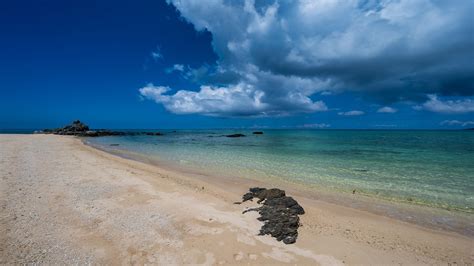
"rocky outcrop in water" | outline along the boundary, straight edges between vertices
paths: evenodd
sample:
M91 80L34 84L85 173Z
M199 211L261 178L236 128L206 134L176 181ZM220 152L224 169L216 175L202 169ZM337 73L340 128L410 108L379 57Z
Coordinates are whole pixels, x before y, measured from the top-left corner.
M285 191L275 188L270 189L256 187L250 188L249 192L243 195L242 202L258 198L257 203L264 203L261 207L245 210L243 213L251 211L257 211L260 215L259 220L264 222L264 224L260 230L260 235L266 235L268 234L280 241L282 241L286 244L290 244L295 243L298 235L299 220L299 216L305 213L304 209L291 197L286 196Z
M225 135L226 137L231 138L245 137L245 135L243 134L237 133L239 134L235 134Z
M88 126L77 119L76 121L71 122L73 123L62 128L52 129L46 129L39 131L35 131L36 134L49 134L64 135L68 135L84 137L91 137L112 136L132 136L141 135L158 136L162 136L163 134L159 132L128 132L107 130L107 129L90 130Z
M256 131L252 133L255 135L261 135L264 133L261 131Z
M143 134L150 136L162 136L163 134L159 132L143 132Z

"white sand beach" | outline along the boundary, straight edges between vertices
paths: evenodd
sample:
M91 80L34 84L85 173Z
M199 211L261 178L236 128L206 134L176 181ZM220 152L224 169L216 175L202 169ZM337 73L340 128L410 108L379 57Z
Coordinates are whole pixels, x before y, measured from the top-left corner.
M461 265L474 264L474 239L457 233L435 230L358 210L291 194L307 211L302 217L297 243L286 245L269 236L257 236L261 225L256 212L241 213L246 207L257 206L255 201L239 205L233 204L252 186L265 184L208 180L115 156L85 145L75 137L48 135L0 135L0 264L24 264L28 263L51 264L202 264L206 265L245 264L255 265L272 264L335 265L430 264L445 265L449 263Z

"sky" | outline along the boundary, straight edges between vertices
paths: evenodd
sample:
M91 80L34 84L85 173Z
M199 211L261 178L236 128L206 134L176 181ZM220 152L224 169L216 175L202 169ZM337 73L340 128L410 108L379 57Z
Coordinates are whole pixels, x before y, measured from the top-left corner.
M36 129L62 126L78 118L94 128L166 128L170 129L201 128L410 129L458 129L474 126L474 2L462 0L312 0L308 1L270 0L241 1L235 0L180 0L102 1L17 0L0 2L0 129Z

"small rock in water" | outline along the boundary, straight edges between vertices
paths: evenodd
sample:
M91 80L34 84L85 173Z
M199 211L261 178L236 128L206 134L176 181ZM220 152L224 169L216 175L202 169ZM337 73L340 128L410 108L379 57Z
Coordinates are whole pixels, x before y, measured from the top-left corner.
M152 136L162 136L163 134L159 132L144 132L145 135Z
M243 202L257 198L259 198L258 203L264 202L261 207L245 210L243 213L251 211L257 211L260 215L259 220L265 222L260 231L260 235L264 235L268 234L280 241L282 241L286 244L290 244L295 243L298 233L297 229L300 225L298 216L305 213L304 209L291 197L286 196L285 191L275 188L269 189L256 187L250 189L248 193L244 194L242 198Z
M258 135L260 135L264 133L261 131L256 131L254 132L253 133L253 134Z
M245 135L243 134L237 133L239 134L234 134L226 135L226 137L233 138L241 137L245 137Z

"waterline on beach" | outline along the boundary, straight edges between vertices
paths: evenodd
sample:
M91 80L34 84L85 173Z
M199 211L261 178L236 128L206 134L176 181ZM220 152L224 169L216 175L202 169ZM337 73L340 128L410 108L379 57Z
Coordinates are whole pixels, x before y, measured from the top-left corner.
M349 194L353 192L375 198L396 202L433 207L439 209L472 215L474 208L474 187L472 183L474 168L470 163L474 146L474 136L469 132L419 131L315 131L293 130L267 130L264 135L253 135L252 132L219 130L165 132L165 136L115 137L106 137L86 140L90 144L106 150L124 154L134 154L191 171L223 176L233 176L273 182L282 182L298 184L308 190L323 190ZM224 134L243 132L247 136L240 138L225 138ZM432 223L445 223L442 217Z
M92 144L106 147L111 144L120 144L113 148L134 152L162 160L177 163L184 166L221 173L232 172L244 177L257 177L279 178L289 181L347 191L355 190L361 193L394 200L412 202L431 206L468 212L474 212L474 184L474 167L471 162L474 149L474 136L468 132L406 131L399 132L383 131L267 131L265 135L259 136L250 135L246 137L233 139L220 136L228 132L194 131L180 131L157 137L107 137L87 140Z

